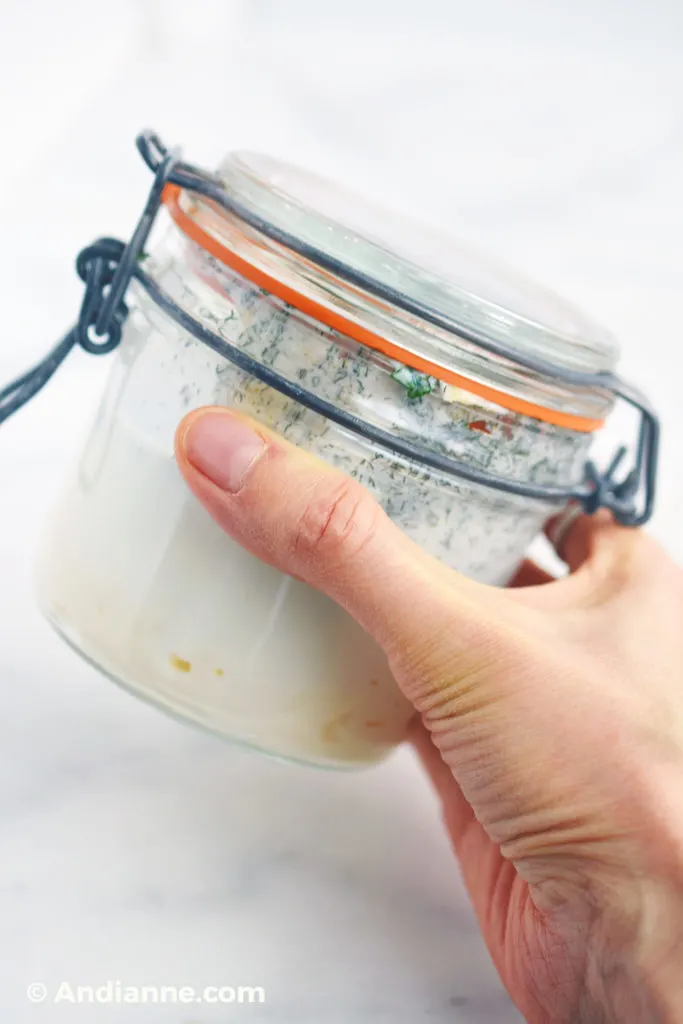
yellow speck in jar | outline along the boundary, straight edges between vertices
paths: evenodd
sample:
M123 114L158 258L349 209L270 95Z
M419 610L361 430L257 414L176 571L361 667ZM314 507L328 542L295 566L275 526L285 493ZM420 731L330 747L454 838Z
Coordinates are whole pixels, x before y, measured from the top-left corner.
M324 742L329 743L334 743L340 741L339 733L349 721L351 718L351 712L347 712L339 715L324 725L321 730L321 736Z
M224 675L224 671L221 667L216 667L214 670L214 674L219 677L225 676Z
M172 653L170 660L171 665L177 670L188 674L191 670L192 666L190 661L183 659Z

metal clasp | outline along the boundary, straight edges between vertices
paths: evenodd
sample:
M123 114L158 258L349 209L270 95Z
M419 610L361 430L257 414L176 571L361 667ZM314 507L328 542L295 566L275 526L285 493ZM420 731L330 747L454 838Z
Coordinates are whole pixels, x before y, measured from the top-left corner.
M112 238L102 238L80 252L76 261L77 273L85 285L85 292L77 323L48 354L41 362L0 390L0 424L16 412L46 385L73 348L78 345L90 354L105 355L118 348L128 311L124 298L160 206L163 190L172 172L176 156L165 152L155 168L155 179L142 214L128 244Z
M592 460L586 464L584 482L572 488L526 483L505 479L401 439L337 407L262 364L207 329L173 301L138 263L160 207L165 186L170 183L207 197L230 212L237 210L235 199L226 194L217 178L180 160L178 152L169 152L155 133L145 132L136 139L137 148L155 177L145 207L128 244L106 237L81 251L75 267L86 286L78 322L42 362L0 390L0 424L30 400L47 383L76 344L91 354L105 354L117 348L128 313L124 295L134 277L168 316L224 358L286 396L394 454L467 481L521 497L534 498L561 505L573 500L579 502L588 514L607 507L621 524L640 527L651 518L655 498L660 430L659 419L643 395L615 375L578 373L520 353L500 343L473 337L473 341L529 368L567 382L606 389L636 409L640 415L633 465L620 480L615 479L629 449L620 447L603 473ZM242 210L236 211L255 227L294 247L301 244ZM352 280L358 276L353 270L330 263L328 268ZM385 296L409 310L409 299L391 294ZM464 333L457 326L433 317L444 329ZM362 280L361 285L372 293L373 281ZM324 268L325 255L316 251L315 258Z
M586 479L589 489L588 493L580 499L585 511L590 514L602 507L611 510L618 521L627 526L641 526L651 518L655 502L660 434L659 420L646 399L638 390L615 377L614 393L639 412L639 421L633 466L620 481L616 481L616 474L628 451L627 446L620 446L605 471L600 473L594 462L589 461L586 466Z

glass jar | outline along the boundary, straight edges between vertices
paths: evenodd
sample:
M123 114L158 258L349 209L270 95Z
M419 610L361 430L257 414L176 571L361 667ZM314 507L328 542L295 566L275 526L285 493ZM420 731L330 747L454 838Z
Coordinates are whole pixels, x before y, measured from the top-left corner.
M174 462L174 434L183 414L202 405L222 405L244 412L355 478L371 491L393 521L427 553L478 581L501 585L510 579L545 520L562 506L543 486L568 490L581 481L591 439L612 406L613 392L528 369L536 358L580 375L610 373L618 356L613 339L564 302L440 236L382 211L329 183L265 157L233 153L220 168L219 179L231 209L193 191L166 186L163 211L141 262L147 286L134 279L127 296L129 313L104 399L72 479L51 521L40 565L40 601L50 621L81 654L121 685L167 711L240 743L290 759L339 767L376 763L404 738L411 711L392 678L383 652L342 609L306 585L262 564L224 535L188 491ZM489 479L538 486L540 496L518 495L483 482ZM456 459L465 475L452 475L441 463ZM170 316L162 294L186 317Z

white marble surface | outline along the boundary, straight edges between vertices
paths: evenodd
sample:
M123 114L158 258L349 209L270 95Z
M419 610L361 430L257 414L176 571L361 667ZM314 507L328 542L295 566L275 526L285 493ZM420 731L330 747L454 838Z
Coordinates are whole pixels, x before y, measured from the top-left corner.
M148 181L131 148L135 130L150 123L198 159L214 160L227 148L250 145L309 163L454 227L572 296L614 328L625 347L624 371L647 389L663 415L665 438L660 500L652 529L679 559L683 556L680 398L683 204L683 125L682 16L676 0L589 3L422 1L418 24L414 4L256 0L182 3L119 1L115 10L75 0L0 0L0 291L3 311L0 380L35 359L74 315L81 293L71 266L77 249L101 233L123 233L132 224ZM288 767L243 754L172 722L106 684L53 636L34 607L31 577L37 542L56 487L79 442L107 366L77 353L41 398L0 432L0 1011L11 1024L80 1021L209 1024L253 1020L300 1024L505 1023L517 1020L489 964L443 835L433 797L408 751L369 774L341 776ZM263 985L268 1001L260 1007L32 1005L25 996L27 983L97 985L111 979L130 985Z

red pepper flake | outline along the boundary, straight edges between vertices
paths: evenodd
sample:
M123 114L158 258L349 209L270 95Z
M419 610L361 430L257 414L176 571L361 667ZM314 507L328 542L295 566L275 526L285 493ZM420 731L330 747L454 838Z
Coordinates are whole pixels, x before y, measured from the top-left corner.
M476 430L486 434L491 434L491 430L485 420L476 420L468 423L468 428L471 430Z
M503 433L507 440L513 440L513 435L512 426L514 425L515 421L513 417L505 415L507 416L501 416L500 420L503 426L502 427Z

